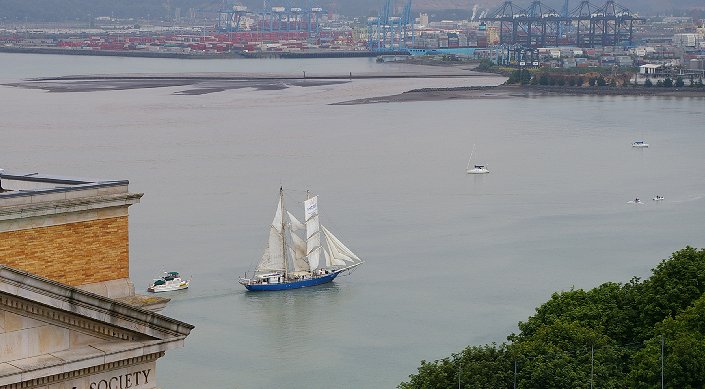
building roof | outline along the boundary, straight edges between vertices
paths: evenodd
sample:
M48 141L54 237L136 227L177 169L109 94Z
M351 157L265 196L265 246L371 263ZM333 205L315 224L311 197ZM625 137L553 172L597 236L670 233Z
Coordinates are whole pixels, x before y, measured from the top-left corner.
M0 313L5 312L4 316L13 315L22 319L29 331L41 327L46 331L59 334L71 332L71 341L55 342L33 349L25 344L28 340L23 341L13 350L9 337L13 335L4 321L1 332L8 338L7 346L0 357L0 386L9 385L82 369L89 369L132 358L150 358L155 359L165 351L182 346L184 341L194 326L159 314L91 293L16 269L0 265ZM15 330L18 339L22 339L20 330ZM74 342L76 335L82 338L81 342Z
M0 170L0 221L70 212L85 211L109 207L123 207L138 203L143 195L142 193L130 193L128 190L129 180L100 180L73 178L35 173L11 173Z

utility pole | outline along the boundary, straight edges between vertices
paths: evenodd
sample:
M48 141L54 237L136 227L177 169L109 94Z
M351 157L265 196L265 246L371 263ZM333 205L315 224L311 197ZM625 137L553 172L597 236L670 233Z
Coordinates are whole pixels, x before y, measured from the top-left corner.
M516 389L517 387L517 362L515 359L514 364L514 378L513 389Z
M594 367L594 345L595 344L591 345L591 366L590 385L590 389L593 389L593 385Z
M462 360L463 359L459 358L459 362L458 377L458 389L461 389L461 380L462 364Z
M663 335L661 335L661 389L664 389L664 352L665 340Z

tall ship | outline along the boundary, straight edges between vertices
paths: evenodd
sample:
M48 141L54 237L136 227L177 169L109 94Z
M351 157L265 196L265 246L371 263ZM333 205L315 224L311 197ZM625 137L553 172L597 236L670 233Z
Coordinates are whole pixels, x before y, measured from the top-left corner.
M343 272L349 272L364 262L359 258L323 225L319 221L317 197L308 195L304 203L304 222L299 221L293 214L285 209L283 188L280 188L279 199L274 218L270 226L268 242L261 259L251 277L240 277L239 282L251 291L275 291L310 287L330 282ZM301 237L298 231L304 232Z

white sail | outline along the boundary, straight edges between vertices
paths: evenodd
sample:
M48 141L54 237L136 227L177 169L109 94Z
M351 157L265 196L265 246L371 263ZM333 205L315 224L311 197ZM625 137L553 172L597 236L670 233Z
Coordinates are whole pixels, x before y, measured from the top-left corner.
M326 261L326 265L327 267L338 266L347 266L347 263L342 260L331 255L328 251L324 249L324 253Z
M320 255L320 228L317 203L317 195L304 201L305 213L306 237L307 256L309 265L312 271L319 267Z
M309 264L306 260L306 242L297 235L291 232L291 236L293 245L293 256L292 254L294 269L295 272L309 271L310 269Z
M282 201L280 197L274 219L270 226L270 230L268 242L268 246L266 247L261 260L256 269L257 272L284 271L286 266L285 262L286 260L284 252L284 239L282 227Z
M298 220L294 215L287 211L288 216L290 220L291 230L294 231L303 230L306 226Z
M326 267L332 267L331 256L328 251L329 250L324 249L324 253L325 263Z
M312 270L319 268L320 255L320 251L321 247L319 246L309 253L307 257L310 268Z
M331 258L331 262L334 263L338 260L356 263L361 261L358 257L339 240L326 228L324 226L320 226L323 232L327 243L330 250Z
M317 196L315 196L305 200L304 204L305 210L305 220L306 220L310 219L313 215L317 215L318 213L317 200Z
M319 219L318 215L314 215L311 219L309 219L305 222L306 232L306 239L310 239L313 236L318 234L320 230L320 226Z

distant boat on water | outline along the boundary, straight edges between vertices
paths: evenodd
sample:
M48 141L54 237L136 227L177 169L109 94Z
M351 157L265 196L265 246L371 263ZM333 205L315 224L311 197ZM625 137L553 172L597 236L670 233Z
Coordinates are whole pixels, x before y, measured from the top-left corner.
M479 164L472 165L473 167L471 168L472 160L475 148L475 147L474 143L473 146L468 163L466 168L466 172L469 174L485 174L489 173L489 171L485 165Z
M648 148L649 146L649 144L644 141L636 141L632 143L632 147L635 148Z
M275 291L310 287L330 282L343 272L352 270L364 262L359 258L325 227L320 225L317 202L317 196L309 197L304 202L304 212L305 218L303 223L285 209L283 190L280 187L280 196L274 218L269 229L268 243L252 277L240 277L239 282L251 291ZM296 234L299 229L305 232L305 239ZM324 262L320 262L322 251ZM322 230L324 241L320 240Z

